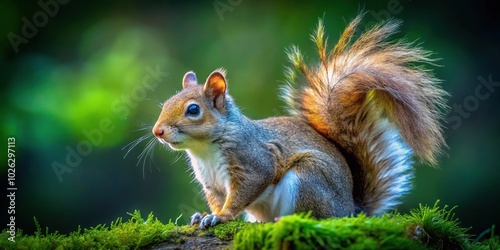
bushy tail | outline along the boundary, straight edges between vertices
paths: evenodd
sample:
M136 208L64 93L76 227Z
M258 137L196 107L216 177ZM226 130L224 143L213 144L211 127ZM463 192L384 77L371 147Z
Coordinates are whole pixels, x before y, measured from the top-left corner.
M324 26L320 19L316 33L311 36L318 48L320 63L311 67L305 63L302 55L297 47L293 47L288 54L293 67L287 70L288 85L284 87L283 97L289 104L294 115L302 117L316 130L341 148L349 159L354 180L354 197L360 208L370 215L382 213L400 203L400 198L409 190L412 173L412 156L413 152L422 162L435 165L441 149L445 144L440 123L444 111L447 107L444 98L448 94L438 86L440 81L432 76L430 71L423 68L421 64L432 64L433 60L429 58L430 53L403 41L388 41L387 38L396 31L400 24L396 21L388 21L378 25L363 33L356 40L354 34L363 16L359 15L348 25L333 50L327 52L327 39L324 35ZM298 85L299 78L305 79L308 84ZM297 76L296 71L301 73L302 77Z

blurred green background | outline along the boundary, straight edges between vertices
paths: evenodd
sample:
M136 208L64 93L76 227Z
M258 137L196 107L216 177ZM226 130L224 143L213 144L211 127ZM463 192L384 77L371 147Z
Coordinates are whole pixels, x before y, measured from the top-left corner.
M146 213L152 212L165 222L182 214L181 223L187 223L187 218L196 210L207 210L198 185L193 181L183 154L156 147L152 158L138 164L138 157L146 145L146 141L140 144L125 158L124 146L151 131L146 127L153 125L160 111L158 104L181 89L181 78L187 70L194 70L202 82L212 70L221 67L227 68L230 92L246 115L255 119L284 114L283 104L277 96L287 59L284 50L293 44L300 46L312 62L316 58L314 46L309 39L319 17L324 17L331 44L335 41L347 23L362 9L368 11L363 24L369 26L377 21L391 17L404 20L401 32L396 36L418 41L424 47L435 52L441 66L433 70L443 81L443 87L452 94L448 104L458 106L449 113L446 132L449 148L438 169L417 165L414 187L398 210L405 212L421 203L432 204L439 198L442 204L458 205L457 214L465 227L473 227L471 232L478 234L498 223L500 207L499 184L500 90L499 86L482 87L481 79L500 82L499 61L500 32L495 7L480 2L458 1L451 3L409 0L363 1L306 1L284 2L230 0L173 2L169 1L106 1L98 3L56 0L28 1L3 0L0 4L0 49L1 105L3 152L7 152L7 137L16 137L16 226L28 232L33 232L35 216L42 226L65 233L76 229L109 222L136 209ZM5 226L7 222L7 199L2 194L1 222ZM7 165L2 163L0 181L4 193L7 186ZM7 154L1 154L3 163L7 162Z

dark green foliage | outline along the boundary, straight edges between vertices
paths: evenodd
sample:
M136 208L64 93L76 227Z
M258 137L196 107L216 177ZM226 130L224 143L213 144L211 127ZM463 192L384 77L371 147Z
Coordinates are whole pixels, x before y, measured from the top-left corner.
M283 217L276 223L248 223L240 221L233 221L205 230L198 230L196 226L178 226L172 222L163 224L151 214L144 220L139 211L129 214L131 218L124 223L120 217L108 226L101 225L88 229L80 229L67 235L62 235L56 232L50 234L47 228L44 233L35 218L37 230L34 235L23 235L19 229L15 243L8 241L9 233L5 229L0 236L0 249L135 249L154 246L159 243L166 243L177 244L183 243L190 237L197 237L214 236L224 241L230 241L234 239L233 244L235 249L385 249L500 249L500 238L494 235L494 226L490 232L491 236L481 242L472 242L466 228L460 227L458 219L454 217L454 207L450 209L446 206L440 208L437 201L433 207L421 206L407 214L389 214L379 217L367 217L362 214L355 217L318 220L312 218L306 214L294 215Z

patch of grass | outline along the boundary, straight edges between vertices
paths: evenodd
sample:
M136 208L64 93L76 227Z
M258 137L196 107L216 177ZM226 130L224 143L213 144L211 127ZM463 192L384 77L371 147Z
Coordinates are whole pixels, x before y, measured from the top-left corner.
M455 206L450 209L446 205L442 208L438 207L439 201L438 201L431 207L420 205L419 208L412 211L406 215L399 215L398 217L407 224L409 236L415 240L434 249L470 249L472 246L470 242L471 235L467 234L468 228L464 228L460 227L458 218L455 218L455 213L452 211L457 208Z
M41 227L35 219L37 230L34 235L25 235L18 229L15 243L8 241L9 234L6 228L0 235L0 249L134 249L151 247L160 243L182 244L197 237L215 236L223 241L233 241L234 249L396 249L500 249L500 238L494 234L494 227L477 238L483 238L490 233L488 238L480 242L473 241L467 233L467 228L460 227L458 220L455 216L452 208L445 206L440 208L437 201L432 207L426 206L421 206L407 214L393 213L378 217L367 217L362 214L355 217L336 218L321 220L312 219L308 214L300 214L283 217L276 223L250 223L239 221L233 221L204 230L200 230L195 226L178 226L172 222L165 224L161 222L150 213L145 220L138 211L131 213L128 222L119 218L108 225L100 225L87 229L80 229L67 235L62 235L57 232L50 233L47 227L43 233Z
M144 220L138 210L133 213L129 214L131 217L127 222L123 222L122 218L119 218L108 226L102 225L83 230L79 227L77 231L73 232L68 235L62 235L57 232L49 233L48 227L44 234L35 218L37 229L34 235L24 235L21 230L18 230L15 243L8 240L9 234L5 229L0 236L0 248L11 249L136 249L156 242L169 241L175 241L179 235L192 235L195 231L195 227L185 226L178 227L172 222L163 224L151 214Z
M254 224L242 221L231 221L226 223L218 225L218 226L210 228L206 231L210 234L212 234L218 238L222 240L231 240L233 239L235 234L236 234L243 229L254 226Z
M490 237L482 242L477 242L479 241L474 242L474 246L479 249L500 249L500 236L494 234L494 227L495 229L494 225L491 230L489 230L491 234Z
M307 215L294 215L281 218L277 223L271 224L261 224L260 226L248 228L235 236L234 245L236 249L287 249L291 247L299 249L425 249L424 247L406 236L406 225L390 216L374 217L367 217L362 214L356 217L321 220L312 219Z
M262 224L248 228L235 236L234 245L236 249L286 249L290 248L305 249L500 249L500 239L491 229L491 237L481 242L472 242L466 228L460 227L459 222L453 211L455 207L451 209L447 206L439 207L439 200L432 207L420 205L418 209L413 210L408 214L393 213L378 217L367 217L362 214L355 217L349 217L320 220L313 219L306 214L283 217L276 223Z

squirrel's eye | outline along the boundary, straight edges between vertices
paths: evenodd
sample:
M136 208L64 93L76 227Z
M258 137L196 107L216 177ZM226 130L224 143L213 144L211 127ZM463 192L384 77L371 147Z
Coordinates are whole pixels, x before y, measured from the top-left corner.
M187 109L186 111L186 115L196 116L200 114L200 107L196 104L190 104Z

